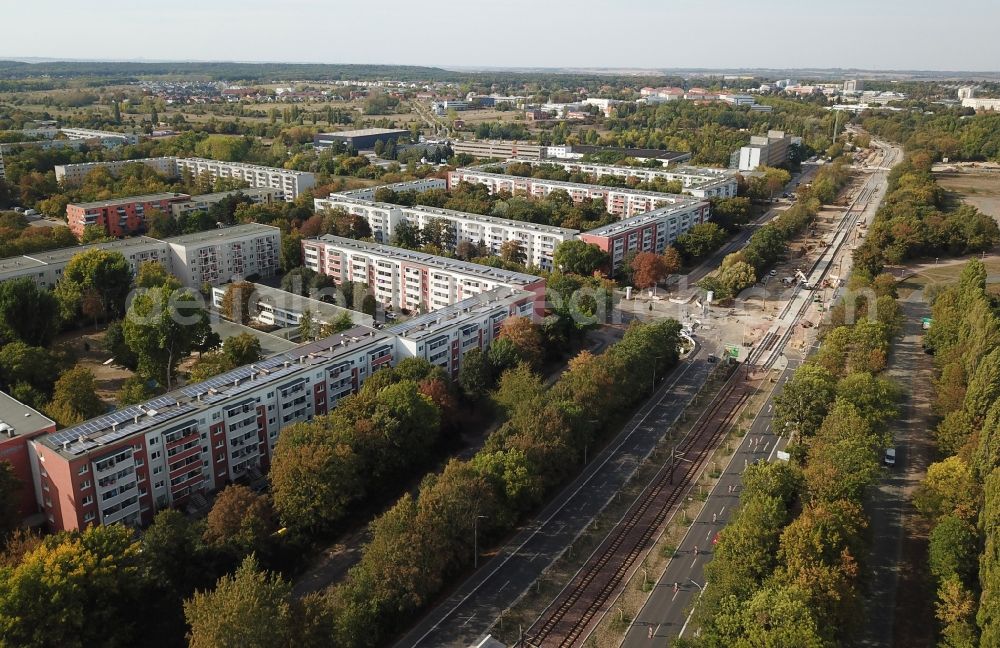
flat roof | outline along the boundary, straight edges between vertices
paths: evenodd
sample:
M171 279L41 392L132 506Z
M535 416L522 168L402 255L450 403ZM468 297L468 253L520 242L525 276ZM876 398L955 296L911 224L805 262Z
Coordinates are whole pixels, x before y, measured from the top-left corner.
M310 311L313 316L328 322L346 314L350 315L355 324L363 326L371 326L374 318L364 313L319 300L314 299L263 284L253 283L254 290L260 298L270 305L299 312Z
M698 199L683 205L671 205L663 207L640 214L584 232L585 235L602 236L609 236L628 229L643 225L649 222L658 220L672 216L697 203L701 203L708 204L707 201Z
M0 276L32 268L45 267L46 263L37 259L27 256L21 256L19 257L12 257L0 259Z
M275 167L270 167L248 163L222 161L204 158L192 157L187 158L177 158L178 164L185 163L201 163L222 165L237 168L259 170L269 172L276 172L295 175L315 175L311 172L307 172Z
M326 198L315 200L322 201L340 202L359 205L364 205L382 209L398 209L403 211L418 212L447 217L451 217L474 221L488 225L497 225L567 236L575 236L579 230L517 220L422 205L407 206L390 203L384 203L362 198L355 197L346 193L335 193Z
M163 246L164 242L157 239L145 236L133 237L85 245L55 249L31 254L27 257L47 264L67 262L76 255L91 249L98 249L125 252L135 249L146 249Z
M20 402L4 392L0 392L0 442L7 438L7 426L13 429L15 435L22 435L31 434L55 425L55 422L29 406Z
M505 218L477 214L421 205L415 205L411 207L400 206L403 210L448 216L459 217L488 224L492 224L563 235L571 236L577 234L578 230Z
M86 209L111 206L123 204L146 202L152 202L166 200L185 200L191 197L187 194L177 193L161 193L120 198L99 201L80 203L72 203L68 206Z
M528 158L520 158L514 157L502 163L481 165L474 167L465 167L469 169L485 169L491 166L499 166L505 170L512 163L529 164L533 166L541 166L550 165L558 167L584 167L597 170L607 170L613 172L634 171L638 174L652 175L662 177L681 176L704 180L706 183L735 178L735 172L729 169L702 167L685 166L653 168L626 166L569 159L548 158L540 160Z
M193 233L164 239L166 243L177 245L188 245L228 239L240 236L246 236L255 234L280 233L279 228L259 223L247 223Z
M409 131L402 129L378 128L366 128L362 129L319 133L316 136L320 136L355 137L391 134L405 134Z
M687 158L691 157L692 153L686 152L654 149L611 147L606 147L590 145L571 145L571 151L581 153L620 152L632 157L640 157L665 160L671 160Z
M357 251L431 266L437 269L463 273L491 279L527 284L541 281L541 277L524 273L502 269L410 250L403 248L345 238L327 234L314 240Z
M217 201L238 194L257 195L275 193L280 192L280 189L265 187L247 187L234 190L195 195L190 196L189 200L183 202Z
M386 333L410 339L417 339L434 334L442 329L462 321L462 315L487 312L502 304L507 304L532 296L532 292L505 287L499 287L478 294L460 301L450 306L427 313L385 329Z
M199 383L191 384L142 403L126 407L54 433L43 436L39 441L68 459L72 459L132 435L143 434L155 426L175 419L195 417L204 409L237 396L247 388L247 383L257 386L272 383L286 378L298 372L305 366L312 366L375 344L392 340L387 334L365 327L356 327L321 340L299 346L252 364L242 366Z
M478 168L469 167L454 170L450 172L462 175L467 173L471 176L481 176L514 181L518 180L540 185L547 185L613 193L651 197L674 203L690 202L695 199L684 195L633 189L626 187L620 187L535 178L505 174L500 174L478 170Z

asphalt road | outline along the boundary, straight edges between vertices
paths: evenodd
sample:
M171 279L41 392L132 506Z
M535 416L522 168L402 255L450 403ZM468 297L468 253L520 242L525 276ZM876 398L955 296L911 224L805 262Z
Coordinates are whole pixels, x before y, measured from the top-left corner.
M738 504L742 473L749 464L758 461L775 460L777 452L788 440L778 436L771 427L773 411L773 397L779 393L799 362L790 362L787 368L780 373L770 397L753 422L722 475L711 492L701 511L678 546L673 558L657 581L651 594L631 625L622 643L624 648L647 648L651 645L662 646L671 644L677 637L692 633L695 629L688 627L693 604L705 586L703 571L705 564L711 560L714 536L723 528Z
M904 398L900 415L894 422L893 431L897 455L896 466L887 470L879 484L869 495L865 508L870 517L871 552L867 558L868 594L866 608L868 612L857 646L892 646L897 597L901 568L901 545L903 538L905 516L915 514L910 497L924 477L931 454L927 423L930 416L930 390L933 374L930 356L923 353L922 344L923 333L920 318L930 316L928 305L922 298L918 301L906 301L901 304L904 318L903 337L895 342L887 375L899 385Z
M718 268L725 256L744 247L754 233L762 226L774 218L777 214L776 209L772 208L743 228L730 240L712 255L690 271L684 278L688 286L692 287L706 275ZM805 183L810 181L812 177L820 167L819 165L805 165L802 171L791 179L783 191L790 192L794 190L797 183Z
M653 398L638 411L623 429L585 469L581 475L569 485L533 520L422 620L396 644L401 647L420 646L468 646L487 632L500 613L512 605L518 598L583 530L605 505L624 485L629 477L656 445L666 429L676 420L704 384L715 365L707 362L708 353L718 353L718 348L710 346L696 350L692 357L678 366L661 385Z

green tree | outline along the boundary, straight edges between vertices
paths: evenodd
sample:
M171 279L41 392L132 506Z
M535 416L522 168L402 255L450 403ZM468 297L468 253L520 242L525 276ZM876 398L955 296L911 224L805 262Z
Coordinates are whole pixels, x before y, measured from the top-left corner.
M297 231L292 233L282 236L281 242L280 259L280 264L283 272L287 272L297 267L302 265L302 249L301 245L302 237Z
M315 531L327 529L331 522L341 519L346 512L348 504L364 494L363 464L362 459L347 442L336 437L324 438L309 430L296 430L294 426L284 431L278 441L269 475L275 506L286 526Z
M129 263L121 253L97 248L93 248L75 255L68 263L56 288L55 295L60 304L61 314L65 322L73 322L77 320L86 293L91 292L99 296L104 313L116 319L121 317L125 311L125 301L132 286L132 272Z
M140 403L153 397L154 393L148 386L148 380L139 376L133 376L125 380L117 394L116 400L119 406L123 406Z
M51 393L55 380L61 369L61 362L59 357L49 350L39 347L33 347L21 342L13 342L0 348L0 378L10 391L15 390L18 385L26 385L46 396Z
M160 380L170 391L175 370L179 362L191 352L207 335L210 330L208 315L193 293L187 290L172 290L168 287L151 289L135 297L131 305L123 326L126 343L137 357L139 370L142 375Z
M246 325L256 313L256 304L251 302L255 292L254 284L244 281L239 281L228 284L222 299L219 312L228 319Z
M736 262L723 268L716 279L723 290L723 296L734 296L738 294L743 290L751 286L756 282L757 278L753 268L750 264L743 262Z
M978 539L975 527L966 520L954 515L945 515L939 519L931 531L928 552L931 573L941 582L951 577L957 577L963 582L968 583L975 571Z
M499 339L510 340L521 360L535 366L541 363L543 357L542 338L537 326L528 317L512 317L505 320L501 326Z
M782 391L775 399L775 413L772 425L775 430L783 431L787 428L807 437L813 436L819 429L835 396L835 380L828 370L809 364L804 364L796 371L791 380L786 383Z
M260 495L242 484L231 484L223 489L216 497L205 521L204 539L206 543L217 545L227 545L236 547L244 553L262 550L274 529L274 516L270 500L266 495Z
M5 343L19 340L31 346L45 347L51 342L57 331L58 319L58 303L52 293L39 287L31 278L24 277L0 282L0 342Z
M926 476L914 494L914 503L919 512L933 521L946 515L955 514L970 520L976 513L979 488L972 475L968 465L964 459L958 456L952 456L931 464L928 468Z
M234 367L250 364L261 359L262 355L262 349L260 339L249 333L243 333L227 338L223 343L222 352L230 361Z
M18 528L20 521L20 513L18 506L20 492L25 486L17 476L10 462L5 460L0 460L0 546L4 545L7 539L14 530Z
M674 244L677 249L689 263L705 258L721 246L727 237L725 231L716 223L710 222L708 223L700 223L693 226L685 233L678 236Z
M302 314L298 326L298 331L299 337L302 342L307 342L314 339L316 326L314 322L312 314L309 309L305 309Z
M576 239L562 242L555 249L553 256L553 265L562 272L584 275L591 275L596 271L606 266L609 260L608 254L595 245Z
M490 387L492 382L491 370L487 356L479 349L474 348L463 356L457 379L462 391L469 399L474 401L480 399Z
M46 412L62 426L70 426L102 414L107 410L107 406L98 396L96 392L96 383L94 375L88 368L78 366L70 369L63 373L55 383L52 402L48 405Z
M0 591L0 634L8 645L40 648L51 646L82 648L89 646L132 646L142 641L141 627L136 621L136 603L140 598L143 584L140 569L139 545L133 540L133 530L118 524L106 526L92 526L81 532L65 533L46 538L41 545L26 555L18 566L3 573Z
M234 573L220 578L214 590L198 592L184 604L184 614L191 629L188 638L190 648L284 648L294 645L294 625L296 621L291 600L291 589L289 584L276 575L261 571L254 556L248 556Z
M859 500L865 491L879 475L878 448L882 445L873 433L870 425L852 404L841 401L834 404L809 448L806 466L803 472L808 491L814 499L829 502L841 499Z
M169 273L161 262L157 261L145 261L140 266L135 281L136 288L161 288L167 286L175 289L180 287L180 283L173 275Z

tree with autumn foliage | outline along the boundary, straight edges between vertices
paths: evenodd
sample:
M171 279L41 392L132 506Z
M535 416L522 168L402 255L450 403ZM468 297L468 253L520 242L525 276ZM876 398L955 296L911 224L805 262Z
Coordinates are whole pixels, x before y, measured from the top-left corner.
M544 351L542 344L542 337L536 325L527 317L518 316L506 319L501 326L499 340L510 340L521 360L535 366L541 363Z
M667 275L667 267L663 257L652 252L640 252L634 258L631 263L632 273L632 283L639 288L647 288L655 286Z

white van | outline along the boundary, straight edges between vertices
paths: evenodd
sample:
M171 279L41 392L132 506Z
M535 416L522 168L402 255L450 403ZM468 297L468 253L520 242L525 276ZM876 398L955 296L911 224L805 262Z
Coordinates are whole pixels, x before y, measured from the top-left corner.
M888 448L885 452L883 463L889 467L894 467L896 463L896 448Z

